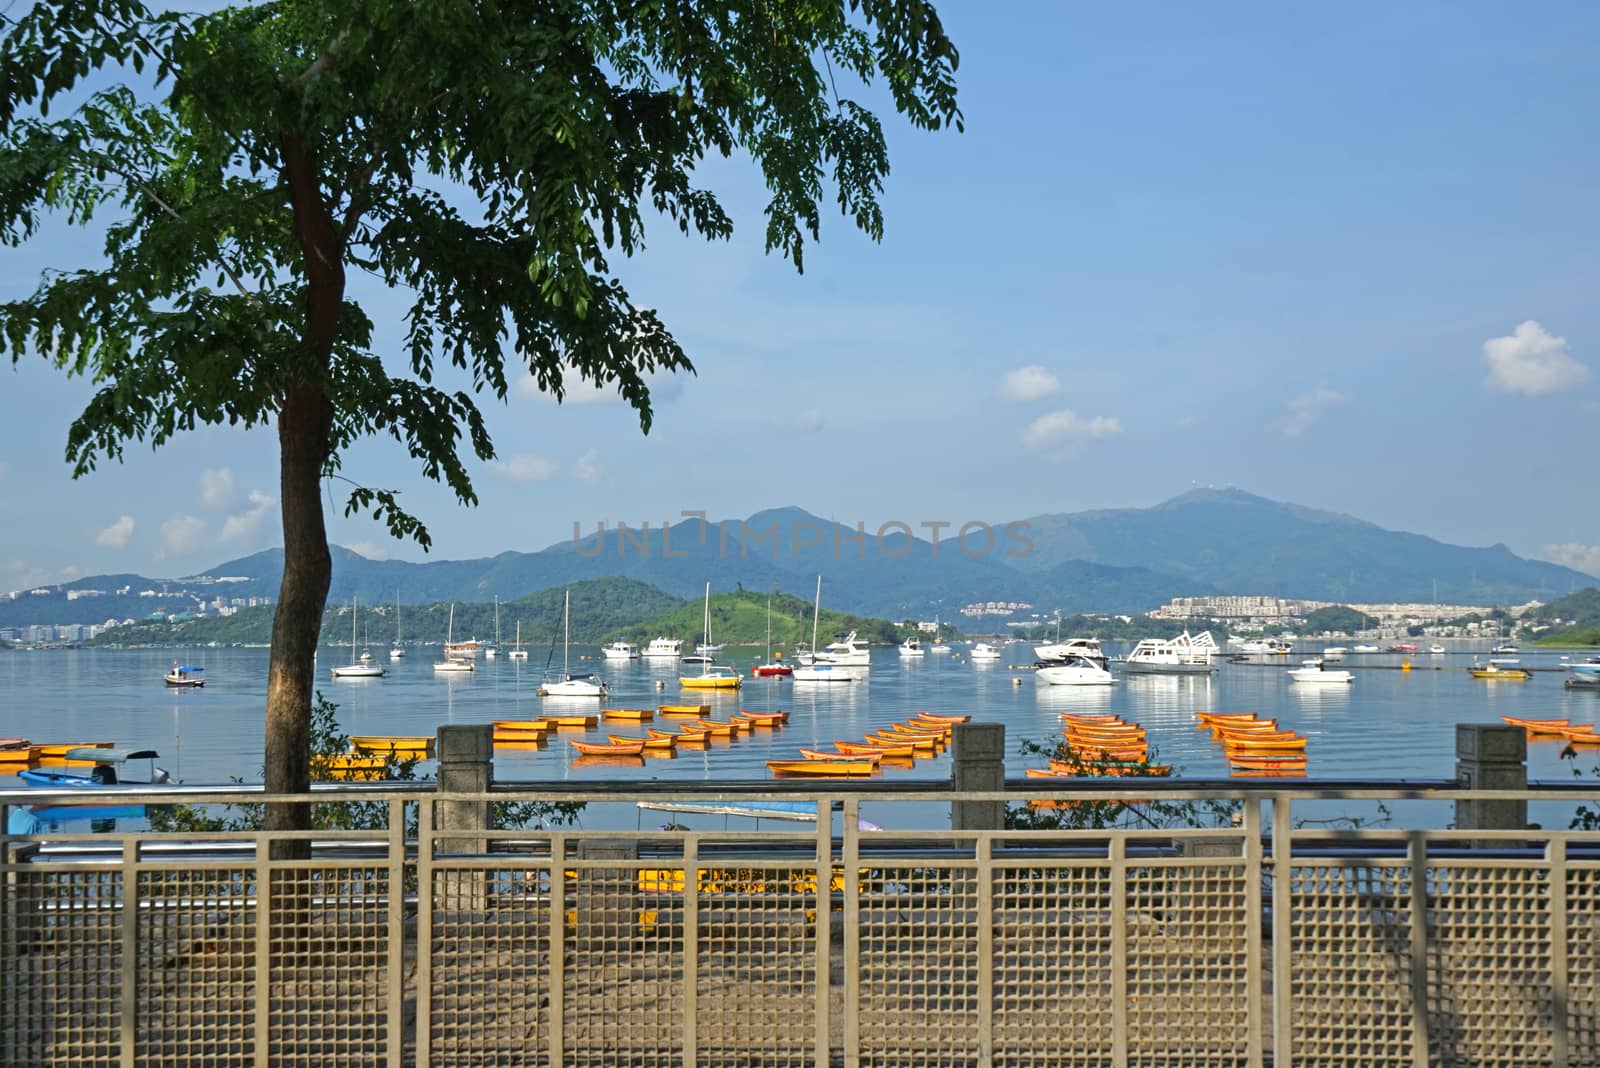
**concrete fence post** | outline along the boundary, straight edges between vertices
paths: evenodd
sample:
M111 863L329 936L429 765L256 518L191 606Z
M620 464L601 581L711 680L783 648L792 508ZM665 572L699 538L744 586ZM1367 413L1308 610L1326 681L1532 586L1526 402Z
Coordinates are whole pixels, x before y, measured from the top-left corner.
M1456 730L1457 782L1463 787L1472 790L1518 790L1527 788L1526 739L1522 727L1499 724L1458 724ZM1455 804L1455 826L1464 830L1522 830L1528 826L1527 800L1463 800ZM1473 842L1476 848L1504 847L1509 843L1481 840Z
M439 793L459 793L486 794L492 782L493 728L488 725L450 725L437 728L438 788ZM441 801L436 806L435 825L438 830L481 832L489 829L489 804L487 800ZM485 838L470 835L438 839L440 851L470 853L483 852L486 846Z
M952 790L957 793L1001 790L1004 786L1005 729L1003 724L957 724L952 731ZM1004 801L977 801L955 800L952 804L952 829L957 830L999 830L1004 828L1005 805Z

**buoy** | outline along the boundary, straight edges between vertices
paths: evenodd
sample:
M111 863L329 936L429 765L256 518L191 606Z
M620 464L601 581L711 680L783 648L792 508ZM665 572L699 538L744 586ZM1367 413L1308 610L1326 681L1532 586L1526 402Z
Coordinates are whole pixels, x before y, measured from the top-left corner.
M1410 660L1403 660L1401 666L1402 672L1408 672L1412 670L1412 666Z
M1018 677L1013 677L1013 687L1021 687L1022 680Z
M656 680L655 685L655 689L661 690L665 688L665 682L662 680Z

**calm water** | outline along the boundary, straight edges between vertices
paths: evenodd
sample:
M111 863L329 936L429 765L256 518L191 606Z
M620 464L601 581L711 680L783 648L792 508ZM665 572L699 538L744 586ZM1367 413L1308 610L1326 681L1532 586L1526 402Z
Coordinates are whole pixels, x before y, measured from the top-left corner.
M1032 662L1030 646L1008 645L999 664L972 664L959 652L904 661L893 648L875 650L868 680L848 685L748 679L742 692L699 695L719 720L738 708L791 710L788 727L634 766L575 766L565 736L602 740L602 730L567 734L542 749L497 752L497 779L555 782L608 779L711 780L767 779L766 759L795 757L799 746L824 748L924 710L962 713L1007 726L1008 773L1019 777L1028 763L1017 751L1021 738L1044 742L1059 733L1061 712L1112 712L1145 725L1162 758L1190 777L1226 777L1228 770L1217 749L1194 726L1195 711L1257 711L1307 735L1312 777L1404 778L1453 776L1455 723L1497 722L1502 714L1600 720L1600 693L1564 689L1564 672L1540 672L1527 682L1483 682L1468 677L1471 654L1414 655L1412 672L1393 670L1403 658L1386 654L1347 657L1357 679L1348 687L1293 686L1285 672L1299 657L1224 666L1210 677L1126 676L1108 688L1047 687L1007 661ZM181 661L206 667L207 686L200 691L172 691L161 684L173 654L155 650L66 650L0 654L0 736L23 736L35 741L103 740L158 749L162 765L183 781L259 780L267 650L209 649L184 651ZM323 650L318 683L348 733L431 734L437 726L529 718L556 711L594 711L599 703L536 697L543 662L482 661L473 675L434 675L435 650L415 649L383 679L330 679L327 666L345 661L344 651ZM582 650L612 687L607 706L634 707L697 699L678 688L676 663L601 661L596 650ZM1553 743L1530 744L1530 777L1570 776ZM950 773L948 756L884 773L889 778L944 778ZM745 672L758 658L758 651L729 649L723 657ZM1558 668L1556 653L1523 653L1524 666ZM604 724L605 732L637 736L640 724Z

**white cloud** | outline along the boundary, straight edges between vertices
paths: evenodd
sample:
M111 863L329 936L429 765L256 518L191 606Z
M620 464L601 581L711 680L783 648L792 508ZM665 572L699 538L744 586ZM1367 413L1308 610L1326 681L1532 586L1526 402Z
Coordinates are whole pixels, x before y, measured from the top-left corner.
M160 556L183 556L198 550L204 541L205 524L203 520L187 515L176 515L162 523L160 530Z
M603 477L604 472L599 462L598 452L591 448L576 460L574 466L574 475L581 481L592 483L599 482Z
M223 508L230 504L234 496L234 476L229 468L204 470L199 478L200 500L207 508L216 509Z
M387 560L389 556L389 551L385 546L369 541L364 541L345 546L351 551L369 560Z
M243 512L229 515L224 522L219 539L225 543L247 539L256 533L276 503L275 499L259 490L251 490L248 497L251 507Z
M573 407L622 405L626 402L619 392L615 381L599 386L584 378L573 367L562 367L563 397L560 405ZM686 373L672 373L650 372L643 376L650 393L652 405L656 407L681 395ZM513 389L519 395L555 403L552 395L540 389L536 378L530 373L524 373L515 382Z
M1579 543L1550 544L1543 547L1546 558L1553 562L1593 575L1600 577L1600 545L1587 545Z
M106 548L120 549L126 546L135 528L135 520L129 515L122 515L110 525L101 529L96 535L96 544Z
M1009 371L1002 377L998 394L1005 400L1024 402L1036 400L1057 393L1062 387L1058 376L1039 365L1029 365Z
M1483 359L1490 372L1484 386L1491 390L1536 396L1553 392L1584 382L1590 377L1589 369L1570 355L1566 339L1549 334L1537 321L1529 320L1518 325L1511 336L1490 338L1482 345Z
M1313 426L1329 408L1345 403L1349 399L1346 395L1320 384L1316 389L1292 398L1287 402L1288 414L1276 424L1283 436L1287 438L1297 438Z
M1069 409L1059 409L1038 417L1027 426L1022 435L1023 442L1030 446L1042 446L1074 439L1095 439L1121 434L1120 420L1115 417L1097 416L1085 419Z
M558 463L550 458L531 454L518 454L501 461L491 461L491 467L503 477L515 481L542 481L553 477L559 469Z

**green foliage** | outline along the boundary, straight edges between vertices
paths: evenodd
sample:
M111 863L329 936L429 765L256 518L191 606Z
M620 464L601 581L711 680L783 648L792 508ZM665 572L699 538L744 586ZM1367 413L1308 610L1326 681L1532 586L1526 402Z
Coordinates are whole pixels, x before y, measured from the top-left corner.
M1008 806L1004 822L1008 829L1045 830L1077 830L1137 826L1161 828L1195 828L1232 826L1242 810L1238 801L1208 800L1126 802L1110 798L1060 803L1060 807L1046 808L1029 805ZM1089 762L1102 759L1102 754L1072 747L1063 736L1046 745L1024 738L1019 747L1023 757L1040 757L1069 766L1063 773L1090 775ZM1116 779L1165 778L1167 773L1157 761L1158 751L1152 746L1144 759L1126 762L1124 773Z
M1335 605L1313 611L1306 616L1302 631L1306 633L1317 633L1328 632L1354 634L1359 631L1373 629L1379 625L1379 620L1346 606Z
M1543 605L1523 621L1553 624L1558 619L1561 623L1557 628L1539 634L1536 644L1558 646L1589 646L1600 645L1600 589L1586 588Z
M1600 831L1600 810L1587 804L1579 804L1569 824L1569 828L1591 832ZM1586 772L1580 765L1580 751L1570 743L1564 746L1560 754L1560 759L1571 764L1572 775L1576 778L1583 778ZM1587 774L1592 777L1600 778L1600 764L1595 764L1588 769Z

